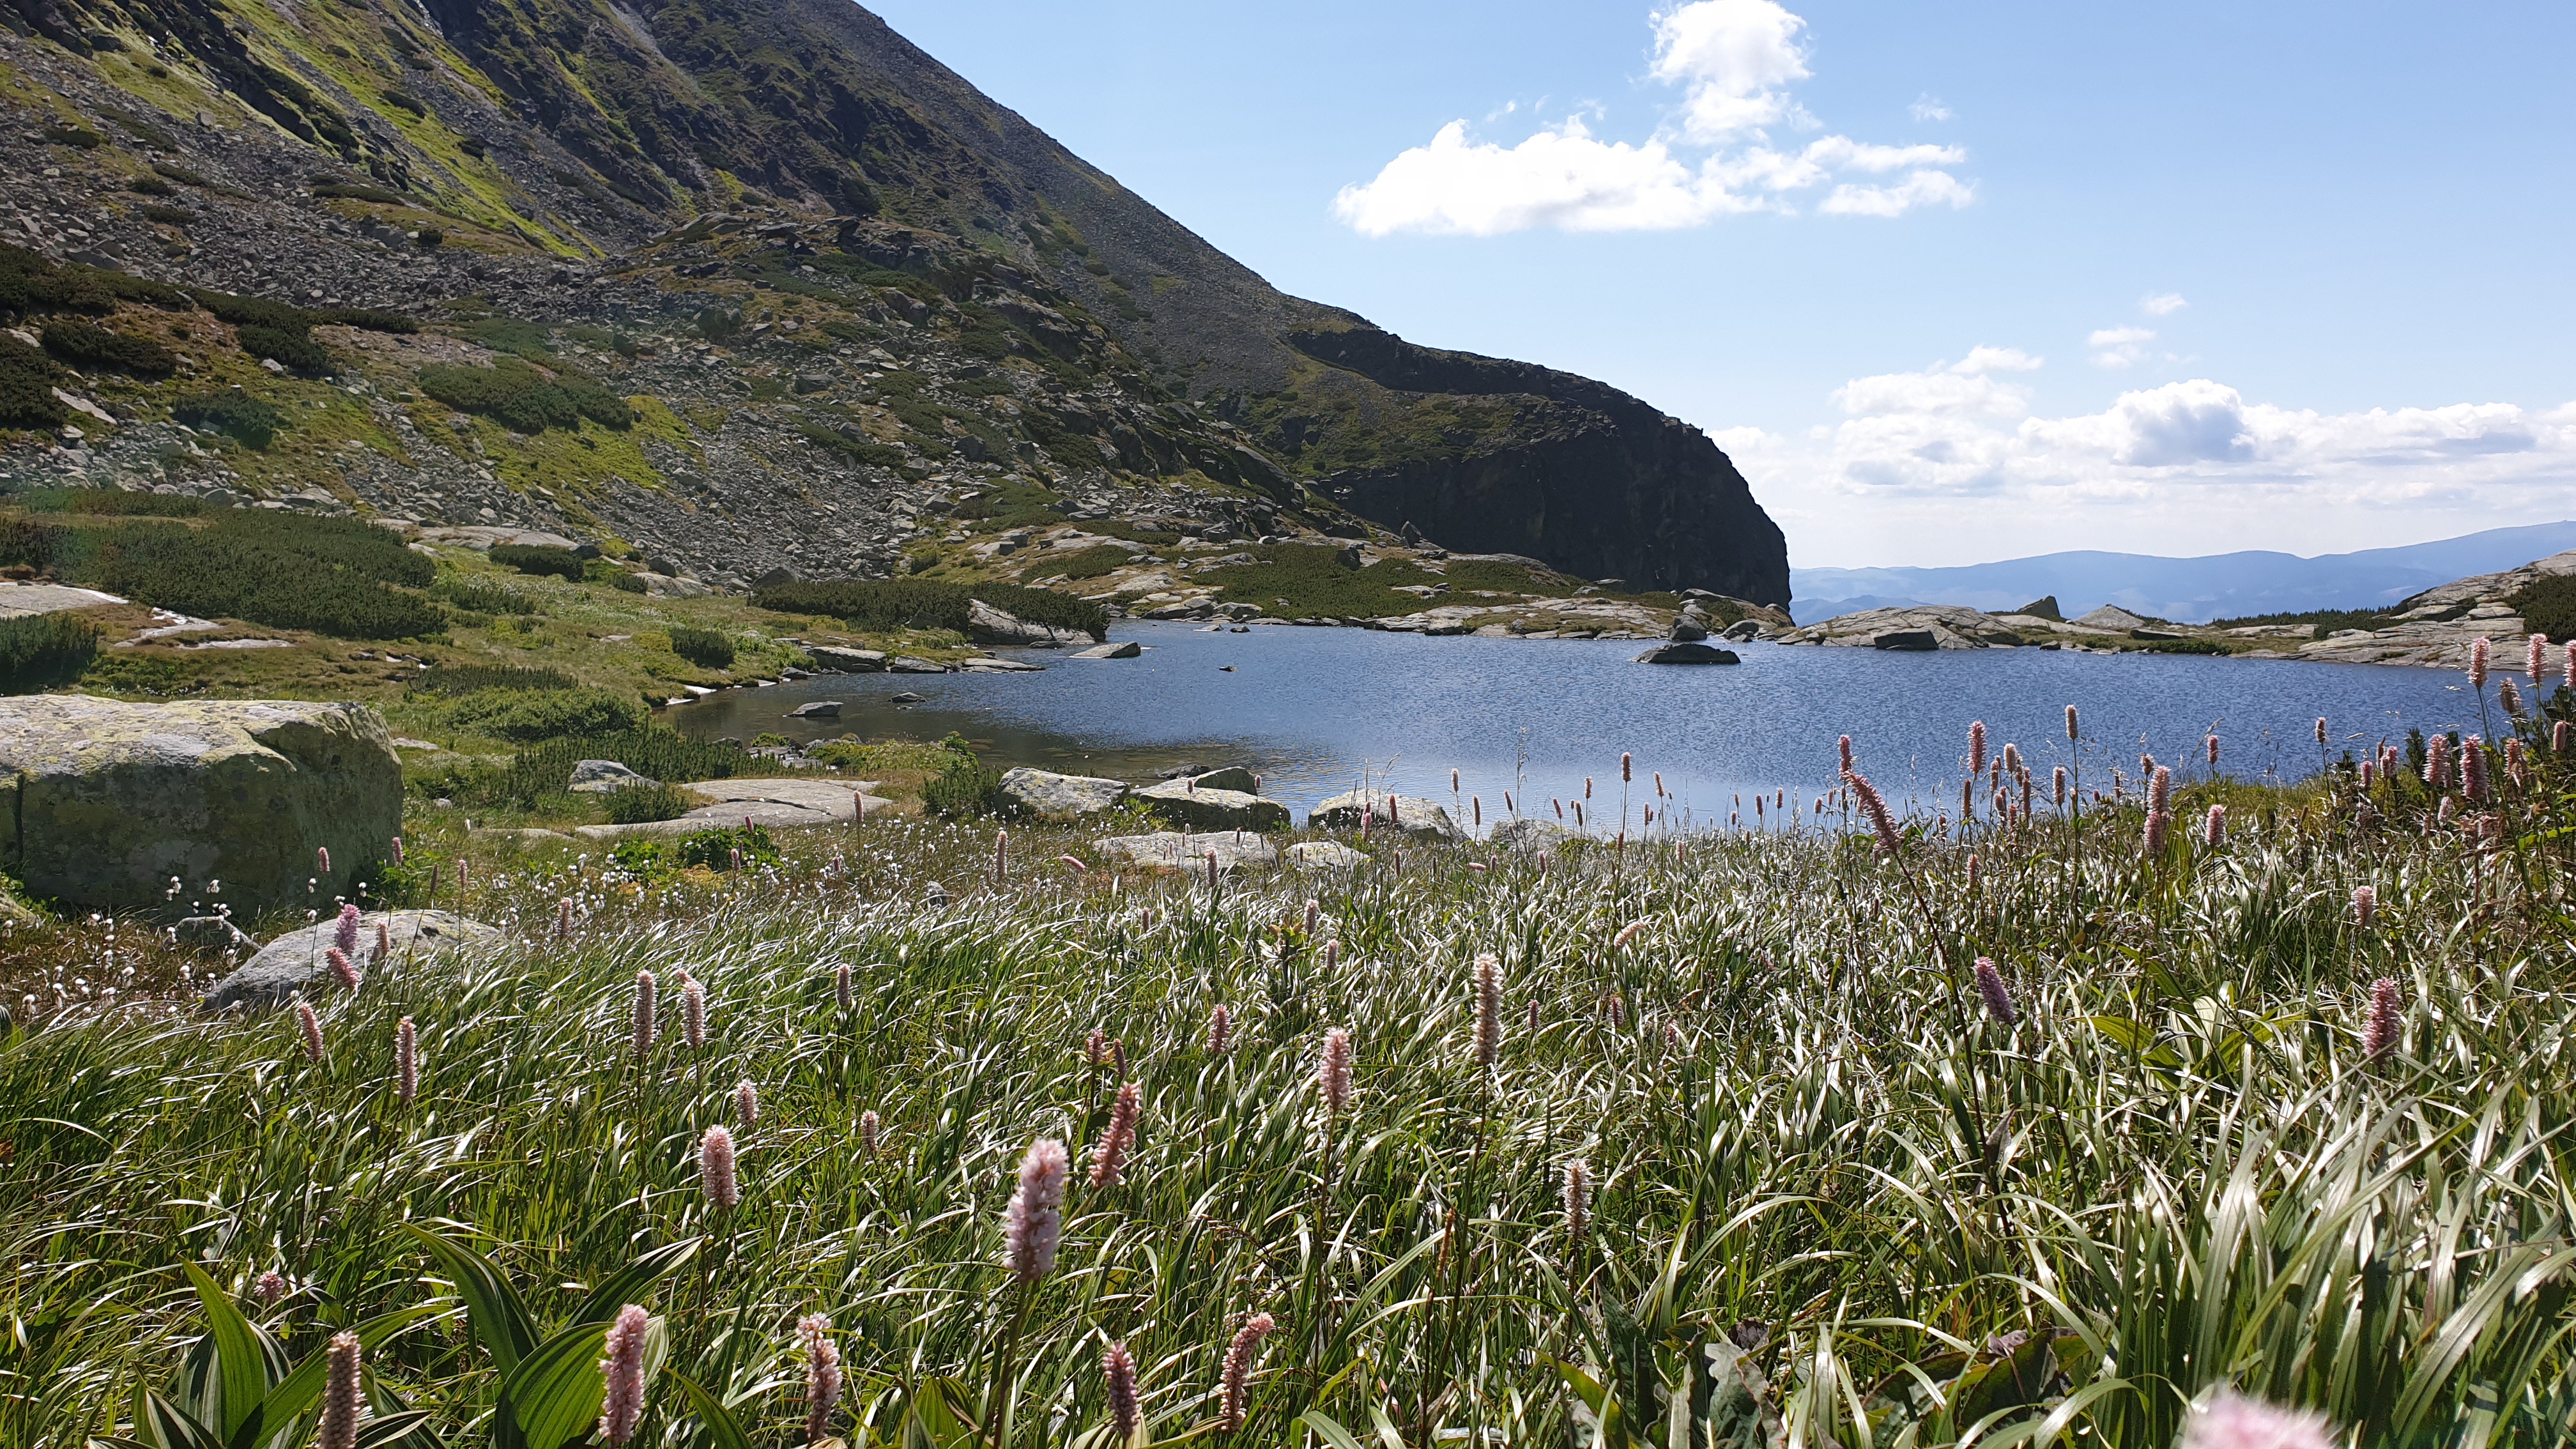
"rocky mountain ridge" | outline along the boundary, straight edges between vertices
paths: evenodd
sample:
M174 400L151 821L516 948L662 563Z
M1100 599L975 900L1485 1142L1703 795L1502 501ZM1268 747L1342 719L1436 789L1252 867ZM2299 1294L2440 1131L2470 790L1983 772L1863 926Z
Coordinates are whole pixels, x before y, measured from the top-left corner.
M1415 347L1349 314L1285 296L980 94L859 8L813 0L732 0L637 7L314 4L275 8L201 0L7 0L14 33L0 36L0 168L22 180L0 204L0 238L42 259L311 308L386 309L420 323L413 332L315 325L317 353L256 357L236 325L166 300L70 309L2 302L43 374L1 422L0 488L64 482L231 491L247 499L357 508L423 524L519 526L591 539L733 585L779 570L821 577L985 568L949 536L1078 519L1244 538L1374 537L1528 555L1580 576L1785 602L1785 547L1732 465L1703 434L1601 384L1532 366ZM69 355L45 330L65 311L170 355L159 375ZM632 416L533 423L545 388L623 398ZM220 391L275 415L266 440L201 420Z

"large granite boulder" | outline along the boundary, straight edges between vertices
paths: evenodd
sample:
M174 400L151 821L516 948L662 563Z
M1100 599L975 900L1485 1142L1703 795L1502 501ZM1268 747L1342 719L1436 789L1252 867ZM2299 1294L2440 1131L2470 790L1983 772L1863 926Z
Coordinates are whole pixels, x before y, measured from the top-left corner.
M82 907L160 912L174 905L168 882L177 876L192 900L219 879L223 901L241 915L354 895L358 876L385 854L401 823L403 789L399 759L382 716L362 705L292 701L190 701L146 706L71 694L0 699L0 818L16 827L0 834L0 871L17 878L31 894ZM316 848L329 851L330 871L321 870Z
M846 673L884 672L888 666L889 656L881 651L831 646L808 645L805 650L817 669Z
M1312 829L1358 831L1364 811L1368 815L1369 832L1397 829L1417 838L1458 840L1466 837L1444 808L1431 800L1373 791L1343 793L1319 803L1310 814L1308 825Z
M1130 796L1158 818L1186 829L1201 831L1226 830L1263 831L1288 828L1292 819L1286 806L1243 790L1199 786L1198 780L1184 777L1137 790Z
M1668 665L1731 665L1741 662L1733 651L1714 647L1702 642L1678 639L1659 645L1636 656L1633 662Z
M232 1010L263 1011L283 1004L298 994L315 997L341 989L324 954L334 943L338 921L329 919L275 938L209 990L200 1009L210 1015ZM410 966L442 952L471 947L497 947L507 938L499 929L443 910L394 910L361 916L358 948L352 961L369 975ZM374 955L379 923L387 927L391 949L381 961Z
M1085 632L1022 619L980 600L969 600L967 634L974 642L984 645L1015 645L1041 647L1084 646L1095 641Z
M1070 818L1112 810L1126 798L1131 788L1123 781L1099 777L1085 777L1020 767L1005 772L1000 785L1000 794L1016 810L1044 818Z
M1095 842L1094 849L1107 857L1124 858L1142 866L1169 870L1204 871L1212 854L1220 873L1230 872L1239 866L1275 863L1279 853L1273 844L1260 835L1236 830L1206 833L1166 832L1139 836L1111 837Z

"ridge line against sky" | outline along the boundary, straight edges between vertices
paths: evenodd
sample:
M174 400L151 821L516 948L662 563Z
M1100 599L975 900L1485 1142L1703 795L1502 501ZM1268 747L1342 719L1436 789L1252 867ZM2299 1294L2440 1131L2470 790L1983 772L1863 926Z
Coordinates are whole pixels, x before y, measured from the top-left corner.
M2426 17L2388 7L2174 5L2152 17L1973 2L1935 17L1896 5L1762 0L1373 5L1318 0L1293 18L1111 0L1070 21L1018 0L963 18L919 0L876 7L933 55L1285 289L1354 310L1420 343L1540 362L1612 381L1710 432L1789 535L1793 563L1934 565L2078 547L2186 555L2258 547L2313 554L2393 545L2576 514L2576 308L2558 238L2576 226L2576 159L2549 141L2576 125L2576 103L2545 61L2576 41L2576 13L2527 3Z

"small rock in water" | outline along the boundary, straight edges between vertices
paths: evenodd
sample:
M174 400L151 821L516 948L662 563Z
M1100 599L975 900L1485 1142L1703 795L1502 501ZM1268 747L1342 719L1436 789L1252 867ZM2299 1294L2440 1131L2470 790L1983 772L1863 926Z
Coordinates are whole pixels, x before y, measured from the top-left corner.
M785 718L838 718L843 708L843 702L836 700L818 700L805 703L786 713Z
M925 697L917 693L909 691L903 691L890 696L890 703L900 705L925 703Z

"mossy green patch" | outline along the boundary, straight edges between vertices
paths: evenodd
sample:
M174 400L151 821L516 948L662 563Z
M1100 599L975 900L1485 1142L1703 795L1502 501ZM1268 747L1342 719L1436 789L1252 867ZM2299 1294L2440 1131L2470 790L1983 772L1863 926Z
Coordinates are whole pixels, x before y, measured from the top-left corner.
M610 430L585 417L577 429L548 429L536 435L514 434L489 421L475 418L471 432L496 471L514 488L542 486L585 493L605 487L613 477L639 487L661 488L665 481L645 450L646 442L659 441L698 457L699 451L686 425L660 400L640 394L627 399L636 421L624 430Z

